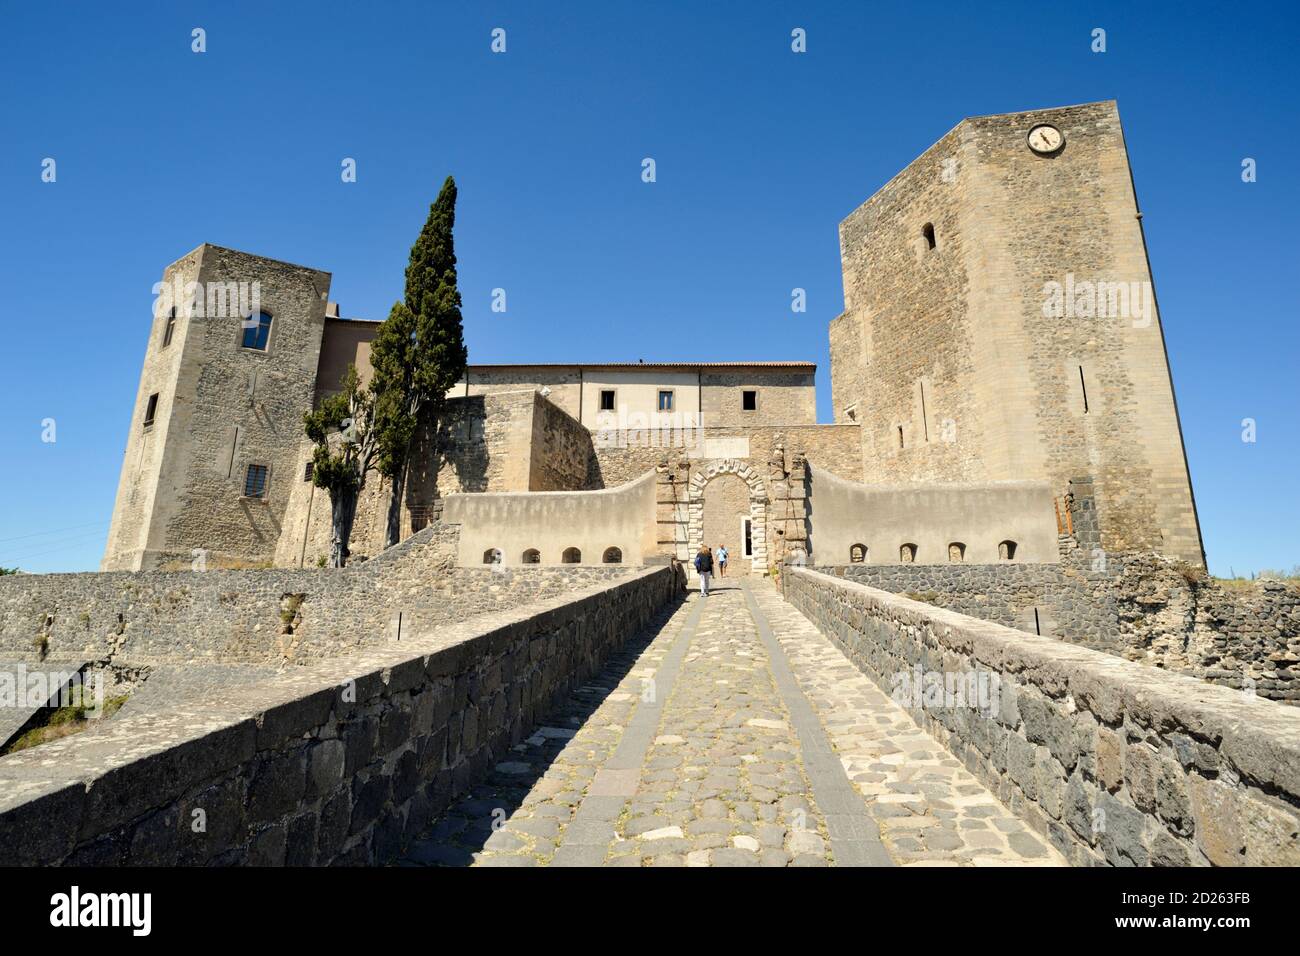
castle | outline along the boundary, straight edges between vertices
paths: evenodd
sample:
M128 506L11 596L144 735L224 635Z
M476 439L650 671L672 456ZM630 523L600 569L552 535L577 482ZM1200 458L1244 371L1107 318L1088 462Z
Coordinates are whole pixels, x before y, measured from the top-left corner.
M1201 567L1204 557L1167 358L1117 105L1108 102L965 119L839 224L845 311L830 323L833 424L816 423L813 364L796 361L472 366L451 393L440 435L423 435L409 474L401 530L405 538L437 519L459 523L461 564L649 563L688 556L702 543L728 546L735 570L763 573L787 557L817 565L1054 564L1078 514L1090 522L1087 545L1105 554L1154 552ZM198 305L155 309L102 570L190 567L314 566L328 550L329 498L312 484L301 415L335 387L349 362L368 372L368 344L378 323L340 317L326 272L205 244L165 268L163 287L199 289ZM370 475L350 544L354 555L373 556L381 549L388 488ZM260 291L256 316L222 306L254 283Z

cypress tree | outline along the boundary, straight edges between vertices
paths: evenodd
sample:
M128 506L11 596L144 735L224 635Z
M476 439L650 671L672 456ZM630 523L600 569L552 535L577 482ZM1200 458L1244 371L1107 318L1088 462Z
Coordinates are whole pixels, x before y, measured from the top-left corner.
M387 319L380 326L371 344L376 442L375 468L392 483L386 526L385 547L396 544L400 537L400 515L412 442L419 428L436 437L447 393L466 370L467 352L464 343L453 236L457 187L449 175L431 206L427 220L412 248L405 275L405 300L394 304Z

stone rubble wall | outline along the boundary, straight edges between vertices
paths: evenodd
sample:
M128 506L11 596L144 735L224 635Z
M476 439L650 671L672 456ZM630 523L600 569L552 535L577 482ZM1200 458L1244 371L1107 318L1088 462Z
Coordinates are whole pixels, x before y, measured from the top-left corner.
M279 569L87 573L7 576L0 579L0 658L29 661L44 659L51 661L115 660L137 662L299 664L397 637L399 611L403 635L443 623L551 597L626 573L619 568L454 568L459 527L438 523L371 560L341 569Z
M1185 673L1215 684L1252 691L1262 697L1300 705L1300 581L1266 580L1230 585L1211 579L1197 568L1150 553L1106 554L1103 559L1066 541L1060 564L842 565L817 568L826 573L1016 629L1087 646L1159 668Z
M85 733L0 759L0 842L9 865L362 865L387 863L530 732L549 710L600 669L625 640L677 602L683 585L679 569L661 566L557 598L472 621L431 629L351 658L331 660L248 685L240 695L214 691L144 715L122 714Z
M928 732L932 733L1009 807L1077 865L1300 865L1300 712L1260 698L1133 663L1094 650L1020 632L807 569L787 566L781 575L784 595L871 678L892 694L900 675L922 671L966 675L984 673L997 692L984 710L924 696L899 700Z

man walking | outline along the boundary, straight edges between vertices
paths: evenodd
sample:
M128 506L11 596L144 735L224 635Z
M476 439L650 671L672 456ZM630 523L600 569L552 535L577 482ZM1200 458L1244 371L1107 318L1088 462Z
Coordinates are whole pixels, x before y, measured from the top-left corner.
M706 546L701 546L694 563L700 577L702 597L707 597L709 593L709 585L713 570L713 559L710 549Z

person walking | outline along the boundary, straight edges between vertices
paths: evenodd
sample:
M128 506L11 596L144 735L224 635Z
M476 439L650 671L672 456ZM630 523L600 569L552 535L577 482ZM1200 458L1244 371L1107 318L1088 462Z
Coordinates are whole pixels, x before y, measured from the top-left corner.
M726 574L728 558L728 553L724 545L720 545L717 552L717 560L720 578L725 578Z
M711 550L706 546L701 546L694 561L695 567L700 577L702 597L707 597L709 593L709 586L714 564Z

